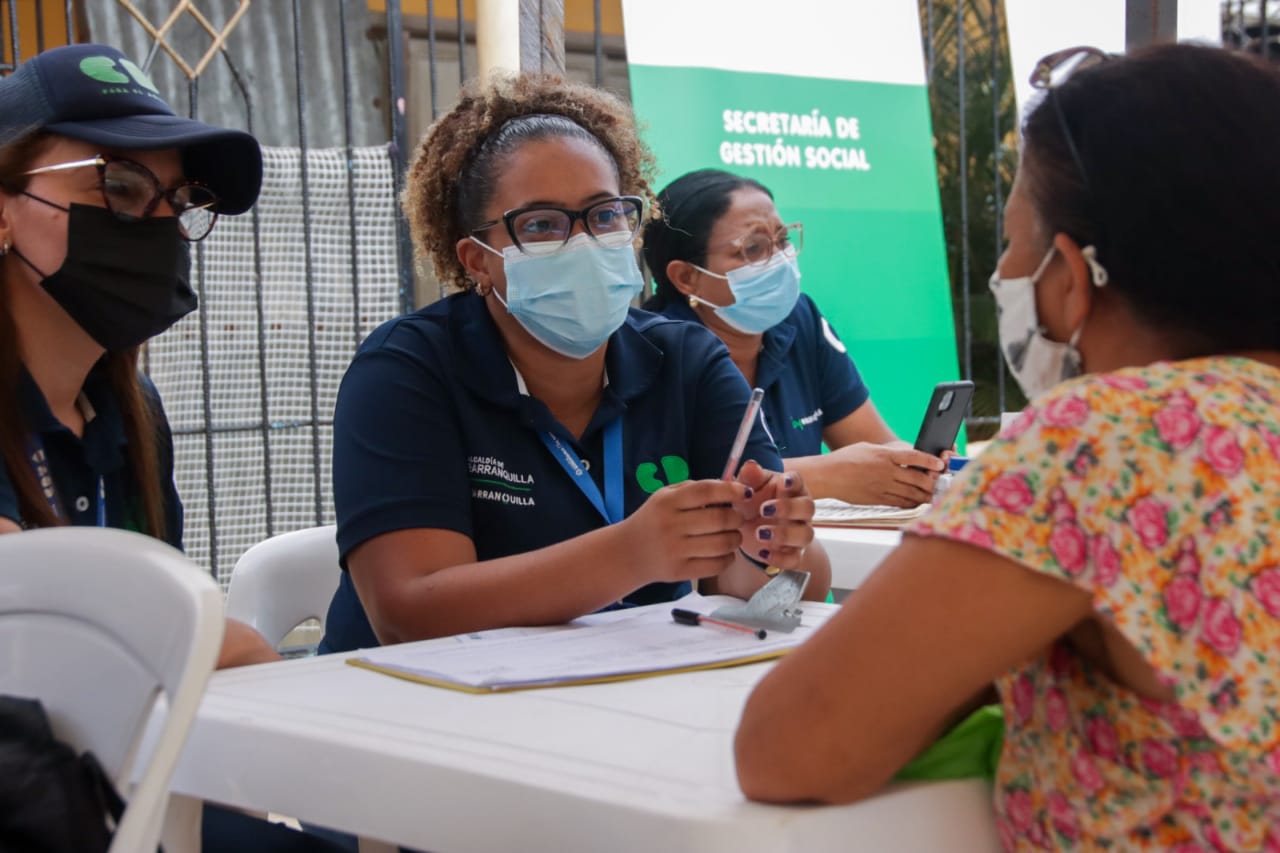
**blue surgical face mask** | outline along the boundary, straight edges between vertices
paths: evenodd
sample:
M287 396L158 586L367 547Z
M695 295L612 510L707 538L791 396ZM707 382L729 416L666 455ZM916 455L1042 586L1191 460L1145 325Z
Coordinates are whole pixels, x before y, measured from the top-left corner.
M794 247L790 247L776 253L764 263L739 267L722 276L697 265L692 266L707 274L727 280L735 302L728 306L719 306L693 295L688 296L691 303L699 302L713 308L718 316L735 329L747 334L760 334L782 321L791 313L798 299L800 291L800 276Z
M473 237L478 244L502 258L507 285L506 300L494 292L510 313L533 337L553 351L574 359L584 358L602 346L625 321L631 301L641 292L643 281L630 240L616 246L604 245L585 233L572 237L559 251L544 255L526 255L513 245L500 252Z

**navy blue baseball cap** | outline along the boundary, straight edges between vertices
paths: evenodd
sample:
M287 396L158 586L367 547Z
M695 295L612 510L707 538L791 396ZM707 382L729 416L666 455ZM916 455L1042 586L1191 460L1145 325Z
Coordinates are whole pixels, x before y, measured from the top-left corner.
M217 127L174 114L146 73L114 47L95 44L77 44L47 50L21 64L13 73L0 79L0 145L12 143L35 132L47 132L116 149L133 150L179 149L186 178L207 186L219 197L218 213L241 214L255 203L262 183L262 153L256 138L244 131Z

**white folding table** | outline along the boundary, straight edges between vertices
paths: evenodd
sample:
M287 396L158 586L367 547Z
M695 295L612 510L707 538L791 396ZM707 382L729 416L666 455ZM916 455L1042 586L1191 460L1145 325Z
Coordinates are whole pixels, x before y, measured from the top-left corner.
M732 735L747 695L770 663L605 684L476 696L417 684L346 665L341 654L218 672L210 686L173 781L179 813L193 814L193 797L262 812L273 811L374 839L441 853L507 851L870 851L998 851L988 784L978 780L896 786L861 804L839 807L772 807L745 801L735 783Z
M832 570L832 587L840 590L851 590L859 587L885 557L901 542L902 534L899 530L850 527L816 526L816 539L823 544L829 556Z

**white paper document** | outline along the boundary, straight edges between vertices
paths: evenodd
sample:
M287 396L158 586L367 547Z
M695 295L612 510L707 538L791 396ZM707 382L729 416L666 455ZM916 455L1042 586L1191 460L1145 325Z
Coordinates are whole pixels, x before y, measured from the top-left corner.
M373 649L348 661L353 664L411 680L473 692L483 692L586 683L750 662L776 657L803 642L838 607L818 602L803 602L802 624L791 634L771 633L762 641L753 634L706 624L692 626L675 623L670 611L677 606L706 615L722 604L738 601L728 596L704 596L694 593L677 601L586 616L565 625L534 628L503 629Z
M930 508L930 504L923 504L914 508L906 509L891 506L850 504L836 499L817 499L815 503L814 523L822 525L845 526L898 527L921 516Z

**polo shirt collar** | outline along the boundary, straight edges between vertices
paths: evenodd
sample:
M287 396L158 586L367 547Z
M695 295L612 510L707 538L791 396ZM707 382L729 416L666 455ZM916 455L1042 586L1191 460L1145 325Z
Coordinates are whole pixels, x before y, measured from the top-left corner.
M532 400L521 393L522 383L509 359L500 333L483 299L472 292L449 298L458 300L449 313L451 346L463 382L478 396L497 405L529 413L525 421L538 425L528 404ZM629 312L626 322L609 338L605 359L606 387L600 407L588 428L587 434L606 423L626 408L626 402L643 394L657 378L662 364L664 354L637 329L634 312Z
M479 397L497 405L507 408L519 408L521 399L512 365L506 355L501 336L482 298L472 291L447 298L453 300L448 312L449 339L454 358L454 368L464 384Z
M796 327L789 316L763 333L762 340L762 348L757 367L756 385L767 390L786 370L788 363L788 356L794 344L797 334ZM665 315L681 320L702 324L702 318L682 299L670 301L662 310Z
M40 388L23 364L20 368L18 382L18 398L26 428L38 433L52 433L63 427L53 414Z
M90 370L77 403L85 419L82 442L88 464L98 473L111 472L122 465L127 442L122 415L103 366L100 363ZM18 398L27 427L43 436L70 431L53 414L43 393L24 365L20 370L18 385Z

